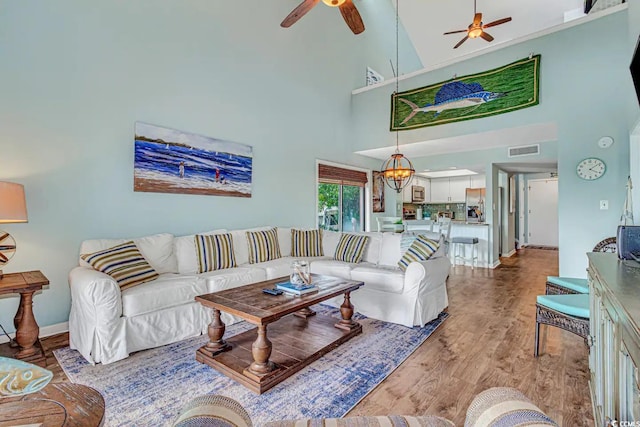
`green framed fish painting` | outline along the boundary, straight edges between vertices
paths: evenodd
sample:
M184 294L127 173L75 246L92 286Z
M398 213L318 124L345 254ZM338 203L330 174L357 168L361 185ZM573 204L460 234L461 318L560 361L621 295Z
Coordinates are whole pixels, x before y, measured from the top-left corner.
M495 69L407 91L391 94L391 131L407 130L461 121L487 117L537 105L539 101L539 87L540 55L535 55Z

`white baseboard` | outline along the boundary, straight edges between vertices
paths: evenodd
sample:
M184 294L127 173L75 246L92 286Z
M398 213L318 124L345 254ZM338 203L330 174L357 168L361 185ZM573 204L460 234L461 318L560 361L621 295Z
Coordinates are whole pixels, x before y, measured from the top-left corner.
M497 268L501 263L500 260L496 260L490 268L493 269Z
M57 324L41 327L40 326L40 330L39 337L41 338L50 336L66 332L68 332L69 328L68 322L63 322ZM7 338L4 334L0 334L0 344L8 342ZM12 338L15 338L15 333L11 333L8 335Z
M514 249L512 250L508 253L505 255L502 256L504 257L510 257L516 254L517 251Z

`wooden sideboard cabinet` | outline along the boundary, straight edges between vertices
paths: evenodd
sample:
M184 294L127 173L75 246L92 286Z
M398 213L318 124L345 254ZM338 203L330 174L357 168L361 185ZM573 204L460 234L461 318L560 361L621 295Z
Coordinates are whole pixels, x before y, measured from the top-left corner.
M605 426L609 420L640 422L640 388L638 370L640 362L640 263L618 260L617 255L609 253L588 253L589 265L588 271L590 290L590 346L589 365L591 377L590 384L595 423L598 426Z

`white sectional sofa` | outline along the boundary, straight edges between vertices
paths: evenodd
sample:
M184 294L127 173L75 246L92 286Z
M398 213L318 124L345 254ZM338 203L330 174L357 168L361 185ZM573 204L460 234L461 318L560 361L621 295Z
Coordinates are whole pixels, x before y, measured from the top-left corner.
M87 240L82 243L79 254L91 253L133 240L149 263L160 274L158 279L121 291L115 280L108 275L95 270L80 257L79 265L69 273L72 301L69 323L71 348L77 349L90 363L111 363L127 357L130 353L167 344L205 333L211 320L211 313L194 300L195 296L289 275L291 270L291 228L278 228L278 239L282 258L262 263L249 264L246 231L265 230L273 227L263 227L247 230L215 230L198 234L216 234L226 232L232 233L237 267L199 274L194 235L175 237L169 233L134 239ZM308 258L312 272L363 281L366 285L350 295L355 311L370 317L407 326L422 326L437 317L448 305L445 282L450 270L450 261L444 254L443 245L429 261L411 263L405 273L396 265L401 256L401 235L394 233L360 233L370 237L361 263L351 264L332 259L341 233L323 231L323 257ZM229 325L238 320L223 312L223 321ZM330 300L330 304L339 306L343 300Z

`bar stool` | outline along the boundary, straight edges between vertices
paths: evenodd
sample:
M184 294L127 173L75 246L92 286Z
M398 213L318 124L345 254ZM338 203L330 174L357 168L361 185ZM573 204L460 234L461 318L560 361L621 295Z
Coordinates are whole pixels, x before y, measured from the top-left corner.
M466 261L471 261L472 270L477 262L478 256L478 247L479 239L476 237L464 237L459 236L451 238L451 244L455 246L453 251L454 257L453 261L454 266L458 264L456 262L458 258L462 259L464 265ZM472 254L471 258L466 258L467 246L465 245L472 245L471 250ZM460 245L463 245L462 248L464 252L464 256L459 256L459 251Z

